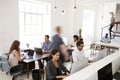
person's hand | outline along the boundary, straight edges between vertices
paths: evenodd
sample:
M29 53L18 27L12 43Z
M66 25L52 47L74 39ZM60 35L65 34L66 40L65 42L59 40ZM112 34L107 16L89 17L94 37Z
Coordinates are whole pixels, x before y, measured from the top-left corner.
M70 76L70 73L68 72L65 73L67 74L65 75Z
M63 79L67 77L68 76L63 75L65 76L62 76Z

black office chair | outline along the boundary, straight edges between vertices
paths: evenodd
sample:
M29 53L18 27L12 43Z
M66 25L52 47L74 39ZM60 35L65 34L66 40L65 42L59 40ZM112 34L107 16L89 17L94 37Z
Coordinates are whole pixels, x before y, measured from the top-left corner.
M18 76L22 74L23 65L21 64L19 64L10 68L10 73L13 77L12 76L12 80L16 80Z

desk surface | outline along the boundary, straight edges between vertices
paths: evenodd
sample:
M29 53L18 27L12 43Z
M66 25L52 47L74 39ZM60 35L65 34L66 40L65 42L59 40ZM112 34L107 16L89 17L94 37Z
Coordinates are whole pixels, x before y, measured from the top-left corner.
M117 43L108 43L96 42L95 44L107 46L120 48L120 45Z
M37 55L35 54L33 57L27 58L23 60L26 64L27 63L41 59L43 59L50 56L50 54Z
M116 52L110 55L109 55L102 59L98 61L93 63L87 67L75 73L64 79L62 80L98 80L96 79L97 77L97 71L106 65L114 61L119 58L120 58L120 53L119 55L120 51L116 51ZM94 76L94 79L91 79L91 76Z

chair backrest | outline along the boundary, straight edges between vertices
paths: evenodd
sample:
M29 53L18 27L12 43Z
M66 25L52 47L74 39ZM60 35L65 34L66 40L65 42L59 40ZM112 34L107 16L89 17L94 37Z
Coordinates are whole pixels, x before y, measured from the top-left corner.
M1 66L1 70L4 71L9 72L10 68L10 67L9 63L7 59L1 56L0 55Z
M43 53L42 48L34 48L35 51L37 55L42 55Z
M10 74L12 75L16 75L21 73L23 68L23 65L21 64L19 64L10 68Z
M71 65L71 69L70 73L72 74L86 67L87 65L88 67L88 59L86 58L77 62L72 63Z

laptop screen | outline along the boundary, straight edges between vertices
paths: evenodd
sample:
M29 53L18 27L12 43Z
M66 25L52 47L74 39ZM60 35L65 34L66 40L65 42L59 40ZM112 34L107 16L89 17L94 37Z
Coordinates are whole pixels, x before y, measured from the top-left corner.
M43 54L43 52L41 48L34 48L34 49L36 53L36 54L41 55Z

